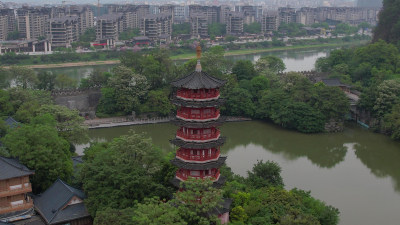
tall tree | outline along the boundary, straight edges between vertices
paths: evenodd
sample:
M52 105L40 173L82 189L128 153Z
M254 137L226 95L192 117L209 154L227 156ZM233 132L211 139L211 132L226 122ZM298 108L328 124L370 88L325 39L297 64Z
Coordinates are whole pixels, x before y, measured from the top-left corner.
M30 88L34 88L38 81L36 73L33 70L26 67L14 66L13 66L9 69L11 77L15 78L16 84L18 86L23 88L24 89Z
M379 14L379 18L378 23L374 31L373 41L377 41L381 39L391 43L397 44L400 39L400 0L383 0L383 7Z
M278 73L283 72L286 68L286 67L283 61L279 58L275 56L264 56L257 60L257 61L255 65L255 68L257 72L268 71L270 71L274 73Z
M47 71L42 71L44 72L40 72L37 76L38 76L38 81L37 88L41 90L48 90L50 91L54 89L55 88L56 78L57 77L56 75L52 73Z
M244 79L249 80L256 76L257 75L253 64L250 60L237 60L235 64L232 69L232 73L236 75L238 80L242 80Z

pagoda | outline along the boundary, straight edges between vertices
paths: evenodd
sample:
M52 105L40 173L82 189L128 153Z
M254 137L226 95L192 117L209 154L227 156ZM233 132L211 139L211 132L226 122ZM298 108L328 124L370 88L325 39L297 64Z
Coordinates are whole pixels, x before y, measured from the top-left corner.
M226 81L213 77L202 71L200 60L201 54L201 49L199 45L197 48L197 64L194 72L171 83L176 89L172 101L178 107L176 118L172 122L180 128L177 130L176 137L170 142L179 147L175 158L170 162L179 168L172 182L175 186L179 187L180 182L186 181L188 177L199 178L210 178L213 182L213 186L218 188L222 186L226 179L220 175L220 168L226 160L226 156L221 156L220 149L226 139L221 135L218 127L223 124L224 118L221 117L219 107L225 102L220 97L220 89L226 82ZM223 223L229 218L229 204L217 213Z

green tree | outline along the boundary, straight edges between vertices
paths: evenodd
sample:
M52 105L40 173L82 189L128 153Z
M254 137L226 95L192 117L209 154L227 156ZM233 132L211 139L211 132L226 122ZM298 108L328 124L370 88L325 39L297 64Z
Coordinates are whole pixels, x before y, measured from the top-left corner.
M149 87L147 81L146 77L135 73L130 69L124 66L118 66L113 69L113 76L109 78L108 86L113 88L115 96L116 104L120 110L126 113L130 113L133 110L139 106L141 98L146 95Z
M9 32L7 35L7 40L18 40L20 35L20 34L16 29L15 31Z
M256 72L254 68L254 66L250 60L237 60L232 69L232 73L236 75L239 81L244 79L249 80L254 77L256 76Z
M226 34L226 26L225 24L217 23L213 23L208 25L208 34L211 36L222 36Z
M246 90L242 88L233 88L233 89L229 91L226 97L225 109L225 113L228 115L235 116L245 116L252 117L254 113L255 107L253 102L252 101L252 97L250 93Z
M384 118L383 119L383 123L381 127L382 127L385 132L391 135L391 139L392 138L396 140L400 140L400 104L396 104L395 106L394 104L392 111L389 113L385 114Z
M105 116L109 116L114 114L118 112L119 110L116 100L116 92L114 88L110 88L106 87L105 88L101 88L101 92L102 94L98 105L96 109L96 115L100 117Z
M261 23L255 22L254 23L248 24L244 24L244 28L243 29L245 33L247 33L256 34L261 33Z
M184 23L180 24L173 24L173 29L172 36L175 37L182 34L190 34L190 23Z
M222 78L223 74L224 74L228 73L231 69L231 62L227 60L224 56L225 52L224 48L220 46L215 46L210 48L202 55L201 62L203 70L213 76L217 77ZM194 67L190 69L190 72L194 70Z
M247 181L249 185L255 188L259 188L263 187L274 186L283 187L283 180L281 176L280 177L281 170L280 166L277 163L270 161L265 162L265 164L262 160L257 162L253 167L252 171L248 171L248 176Z
M135 29L129 29L125 31L120 33L119 35L119 39L122 40L130 40L134 37L136 37L140 35L140 30L137 28L133 28Z
M373 41L377 41L381 39L387 41L387 42L397 44L400 39L400 5L399 0L383 0L383 7L379 14L379 21L374 31Z
M44 71L39 73L38 72L37 78L38 76L38 81L37 88L41 90L45 90L52 91L55 87L56 79L56 75L50 72Z
M24 89L30 88L34 88L38 81L36 73L33 70L26 67L14 66L12 66L9 70L11 77L15 78L16 86L21 87Z
M78 144L87 143L88 139L88 128L83 123L85 118L79 116L79 112L75 110L71 110L64 106L56 105L51 105L47 104L49 105L44 105L39 108L37 113L40 115L47 114L51 114L56 121L56 126L59 136L74 144Z
M83 42L92 42L96 40L96 32L95 28L90 28L86 30L79 38L80 41Z
M283 60L275 56L264 56L257 60L257 61L255 65L255 68L257 72L270 71L274 73L279 73L283 72L286 68L285 64L284 64Z
M160 171L161 165L160 151L153 147L151 140L142 135L131 132L129 135L125 135L115 139L104 148L96 148L96 154L89 153L92 149L91 147L84 152L94 157L86 158L82 166L81 176L83 187L87 195L86 204L91 215L95 217L97 211L109 208L117 208L121 209L135 206L135 200L141 201L146 197L159 196L163 198L168 198L171 192L154 180L154 175Z
M117 209L110 208L106 208L106 209L98 211L95 218L94 219L94 225L108 225L112 224L125 225L133 225L137 224L132 220L134 213L134 212L133 208Z
M168 99L168 95L162 90L150 90L147 96L147 100L143 106L142 112L156 112L162 116L166 116L170 114L174 107L171 103L172 102Z
M74 88L77 86L77 82L76 80L72 78L67 75L63 74L58 74L55 79L55 83L56 85L59 89Z
M0 89L5 89L10 87L11 79L10 80L11 76L10 73L8 69L0 68Z
M205 225L214 224L219 222L217 215L213 214L212 211L221 206L223 199L222 200L223 193L221 189L217 189L212 187L212 180L207 178L205 179L197 179L189 177L185 182L181 182L181 191L174 194L174 199L170 202L179 209L180 215L184 220L188 224L193 224Z
M32 179L34 193L39 193L45 190L58 178L68 181L72 174L72 165L71 154L69 150L69 145L67 141L58 135L57 129L55 127L56 122L51 115L46 114L35 118L34 118L31 124L27 124L17 129L13 129L4 137L3 142L5 146L9 149L10 154L14 157L18 157L22 164L35 171Z
M144 225L152 224L157 225L155 224L177 225L186 225L187 223L181 218L180 213L184 214L186 212L179 212L178 208L168 202L162 202L159 198L155 197L156 198L151 198L145 199L144 203L139 203L136 207L134 211L133 220L133 224Z

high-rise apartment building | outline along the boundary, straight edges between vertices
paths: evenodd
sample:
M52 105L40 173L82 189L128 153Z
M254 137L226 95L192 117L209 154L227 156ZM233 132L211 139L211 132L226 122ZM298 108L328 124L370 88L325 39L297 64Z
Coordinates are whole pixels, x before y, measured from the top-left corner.
M0 9L0 40L6 40L8 36L8 34L16 30L16 22L15 13L13 9Z
M119 38L119 33L122 32L123 28L123 14L119 13L114 13L116 14L109 14L103 15L97 18L96 31L96 38L98 41L110 39L114 40L118 40Z
M284 7L278 9L279 23L282 24L295 23L296 21L296 12L294 8Z
M20 38L29 39L47 38L47 36L49 29L49 21L51 17L51 8L37 7L21 7L23 8L17 9L17 13L18 29L20 36Z
M189 15L191 18L193 14L199 14L197 13L203 14L206 16L208 25L209 24L216 23L220 23L221 21L221 6L210 6L194 5L190 5L189 8Z
M277 31L279 27L279 23L278 12L274 11L267 11L263 16L261 20L261 32L265 34L270 33L274 32L272 31Z
M194 38L199 38L208 37L208 23L207 16L202 13L192 13L190 18L191 30L191 37Z
M170 39L170 38L172 34L172 15L167 13L163 13L159 14L150 14L142 18L141 33L145 36L153 40L159 39L161 37L165 38Z
M230 12L228 15L226 26L226 33L232 35L238 35L243 33L244 19L244 14L241 12Z
M50 29L49 36L50 42L53 47L71 47L71 43L79 40L80 29L79 18L78 16L66 16L64 17L51 19L50 22Z

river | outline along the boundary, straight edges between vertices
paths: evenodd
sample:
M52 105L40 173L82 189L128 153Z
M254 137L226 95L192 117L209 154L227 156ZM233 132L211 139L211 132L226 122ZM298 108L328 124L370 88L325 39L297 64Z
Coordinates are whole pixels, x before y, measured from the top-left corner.
M379 224L392 225L399 224L400 200L400 143L393 141L386 136L374 133L352 124L348 125L342 133L328 134L302 134L297 132L286 130L269 123L256 121L227 123L221 127L222 134L227 137L227 142L222 148L222 153L228 156L226 163L239 175L246 176L246 171L251 170L253 165L259 160L272 160L278 163L282 168L282 176L287 189L295 187L306 190L310 190L312 195L339 209L341 213L341 225L375 225ZM165 152L174 151L174 147L167 141L173 138L177 128L170 124L154 124L125 127L120 127L101 129L93 129L89 132L92 140L108 141L115 137L126 134L131 128L137 132L146 132L148 136L152 138L155 145L160 146ZM77 146L77 152L82 154L82 146Z
M329 52L336 48L330 47L322 47L324 48L308 49L304 49L286 50L245 55L230 56L226 56L226 58L236 61L242 59L250 60L253 62L257 61L261 56L269 55L273 55L281 58L287 67L286 71L298 71L313 70L316 60L320 57L325 57ZM37 69L34 70L39 71L48 71L57 74L65 74L77 80L78 81L83 78L87 77L95 68L105 71L110 71L116 65L96 65L92 66L85 66L73 67L59 68Z

